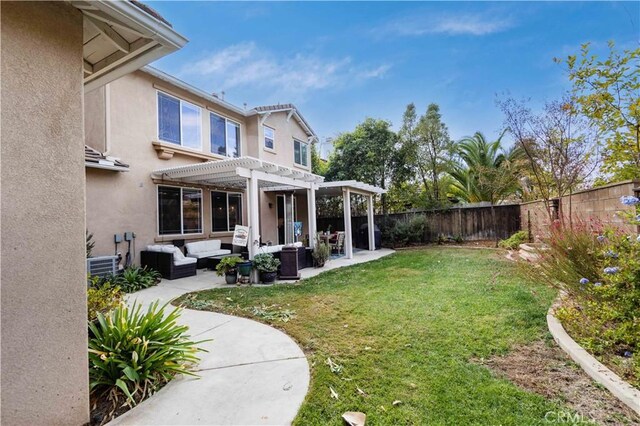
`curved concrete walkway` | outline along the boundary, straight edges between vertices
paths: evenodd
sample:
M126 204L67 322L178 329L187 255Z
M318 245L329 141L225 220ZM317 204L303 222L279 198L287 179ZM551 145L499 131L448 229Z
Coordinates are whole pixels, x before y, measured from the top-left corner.
M309 381L309 367L303 352L293 340L285 334L273 328L251 320L210 312L184 309L179 322L189 326L191 337L195 340L214 339L201 345L210 352L200 353L201 361L196 369L199 378L181 376L173 380L156 394L108 424L116 425L286 425L292 422L307 392ZM146 305L157 299L165 302L187 292L222 286L222 279L211 272L199 270L196 278L171 281L163 280L159 285L130 295L128 302L135 300Z
M194 341L214 339L200 346L209 351L199 354L201 360L196 369L199 378L181 376L173 380L157 393L128 412L112 421L109 425L286 425L293 421L306 395L310 380L309 367L303 352L291 338L276 329L251 320L212 312L184 309L179 321L190 328L189 333ZM166 303L185 293L225 286L224 278L216 276L215 272L199 270L196 276L171 281L163 280L159 285L129 295L127 302L131 303L135 300L146 306L156 300ZM355 252L353 259L332 259L323 269L307 268L301 271L302 278L307 278L332 269L367 262L392 254L394 250L382 249L374 252L364 251Z

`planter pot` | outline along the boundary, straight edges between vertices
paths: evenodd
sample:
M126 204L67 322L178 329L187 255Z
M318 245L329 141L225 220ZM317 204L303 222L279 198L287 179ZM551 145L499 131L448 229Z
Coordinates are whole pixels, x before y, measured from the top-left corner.
M275 282L277 276L277 272L260 272L260 276L261 282L266 284Z
M242 263L237 264L238 271L241 276L250 276L252 268L252 263L251 261L247 261Z
M225 280L227 284L236 284L238 279L238 276L237 271L233 271L225 274Z

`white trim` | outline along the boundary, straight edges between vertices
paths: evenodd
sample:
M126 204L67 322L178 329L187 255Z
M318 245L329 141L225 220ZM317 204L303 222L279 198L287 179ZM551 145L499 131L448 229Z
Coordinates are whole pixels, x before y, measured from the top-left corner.
M377 194L382 194L388 191L385 189L361 182L353 180L347 180L345 181L339 181L325 182L319 183L319 189L328 188L348 187L352 192L367 195L370 193Z
M268 126L264 124L262 124L262 146L264 150L269 152L276 153L276 129L270 126ZM267 147L266 145L266 141L267 137L264 129L268 129L272 131L273 135L273 137L271 138L273 146L272 148Z
M232 111L242 116L247 116L246 111L216 97L187 83L156 68L146 65L139 70L157 78L205 100L211 103Z
M129 168L127 167L118 166L114 165L104 165L96 163L90 162L85 162L85 167L87 168L91 168L108 170L122 172L129 172Z
M353 257L352 232L351 210L350 187L343 188L343 205L344 221L345 231L344 248L345 258L350 259Z
M300 140L294 137L293 140L293 164L298 167L302 168L309 169L310 165L309 166L310 160L310 155L309 143ZM303 144L306 148L306 160L307 164L304 164L296 162L295 156L295 145L297 141L300 145L300 157L302 160L302 146Z
M198 105L166 92L156 88L156 133L158 140L162 142L177 145L185 149L189 149L201 153L203 152L203 138L202 107ZM160 123L159 96L160 93L170 98L177 100L179 104L180 124L179 122L180 139L180 143L176 144L176 142L167 140L161 137L159 127ZM183 103L196 109L197 109L199 118L199 127L198 131L199 135L200 147L196 148L184 145L183 134L184 136L183 127L184 122L182 109Z
M187 186L181 186L157 183L156 187L156 235L160 238L165 238L173 236L176 237L181 236L204 235L204 196L202 188L198 188ZM180 189L180 220L181 234L160 234L159 217L159 187L167 187ZM200 232L195 232L185 233L183 219L184 211L183 202L183 189L196 190L200 192L200 197L201 201L200 206L200 216L201 228Z
M242 124L237 121L217 112L211 110L207 108L209 115L209 152L214 155L220 158L238 158L242 156ZM211 148L212 143L211 138L212 138L211 123L211 115L214 115L220 118L225 120L225 147L227 155L223 156L219 154L213 152ZM227 124L231 123L238 126L238 155L234 156L228 155L229 151L227 128Z

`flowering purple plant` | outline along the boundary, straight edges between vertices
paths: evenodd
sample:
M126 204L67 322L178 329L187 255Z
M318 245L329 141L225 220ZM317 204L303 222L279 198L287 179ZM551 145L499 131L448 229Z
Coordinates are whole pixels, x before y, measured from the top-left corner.
M618 254L612 250L608 250L605 252L605 256L611 258L616 259L618 258Z
M621 270L620 269L619 267L607 267L605 268L604 269L604 273L610 275L612 275L617 273Z
M583 277L579 281L581 285L585 285L589 283L589 280L588 279Z
M629 195L625 195L620 198L620 202L625 205L629 206L633 206L639 204L640 204L640 199L634 196Z
M607 238L603 235L598 235L596 239L597 239L597 241L601 243L605 241L606 239Z

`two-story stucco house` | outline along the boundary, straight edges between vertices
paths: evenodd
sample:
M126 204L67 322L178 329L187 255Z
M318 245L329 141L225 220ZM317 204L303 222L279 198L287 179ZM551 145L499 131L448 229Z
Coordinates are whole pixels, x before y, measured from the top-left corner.
M85 98L87 161L87 230L95 235L95 254L114 254L114 235L130 231L135 233L138 250L146 245L184 240L218 239L230 243L236 223L250 227L249 252L251 257L262 244L280 245L299 241L311 247L315 233L315 194L343 195L342 191L356 191L371 197L380 192L377 188L355 182L323 183L323 178L311 173L311 146L318 138L298 109L291 104L264 106L248 109L238 107L151 67L146 67L87 94ZM351 256L350 239L347 235L347 255Z

